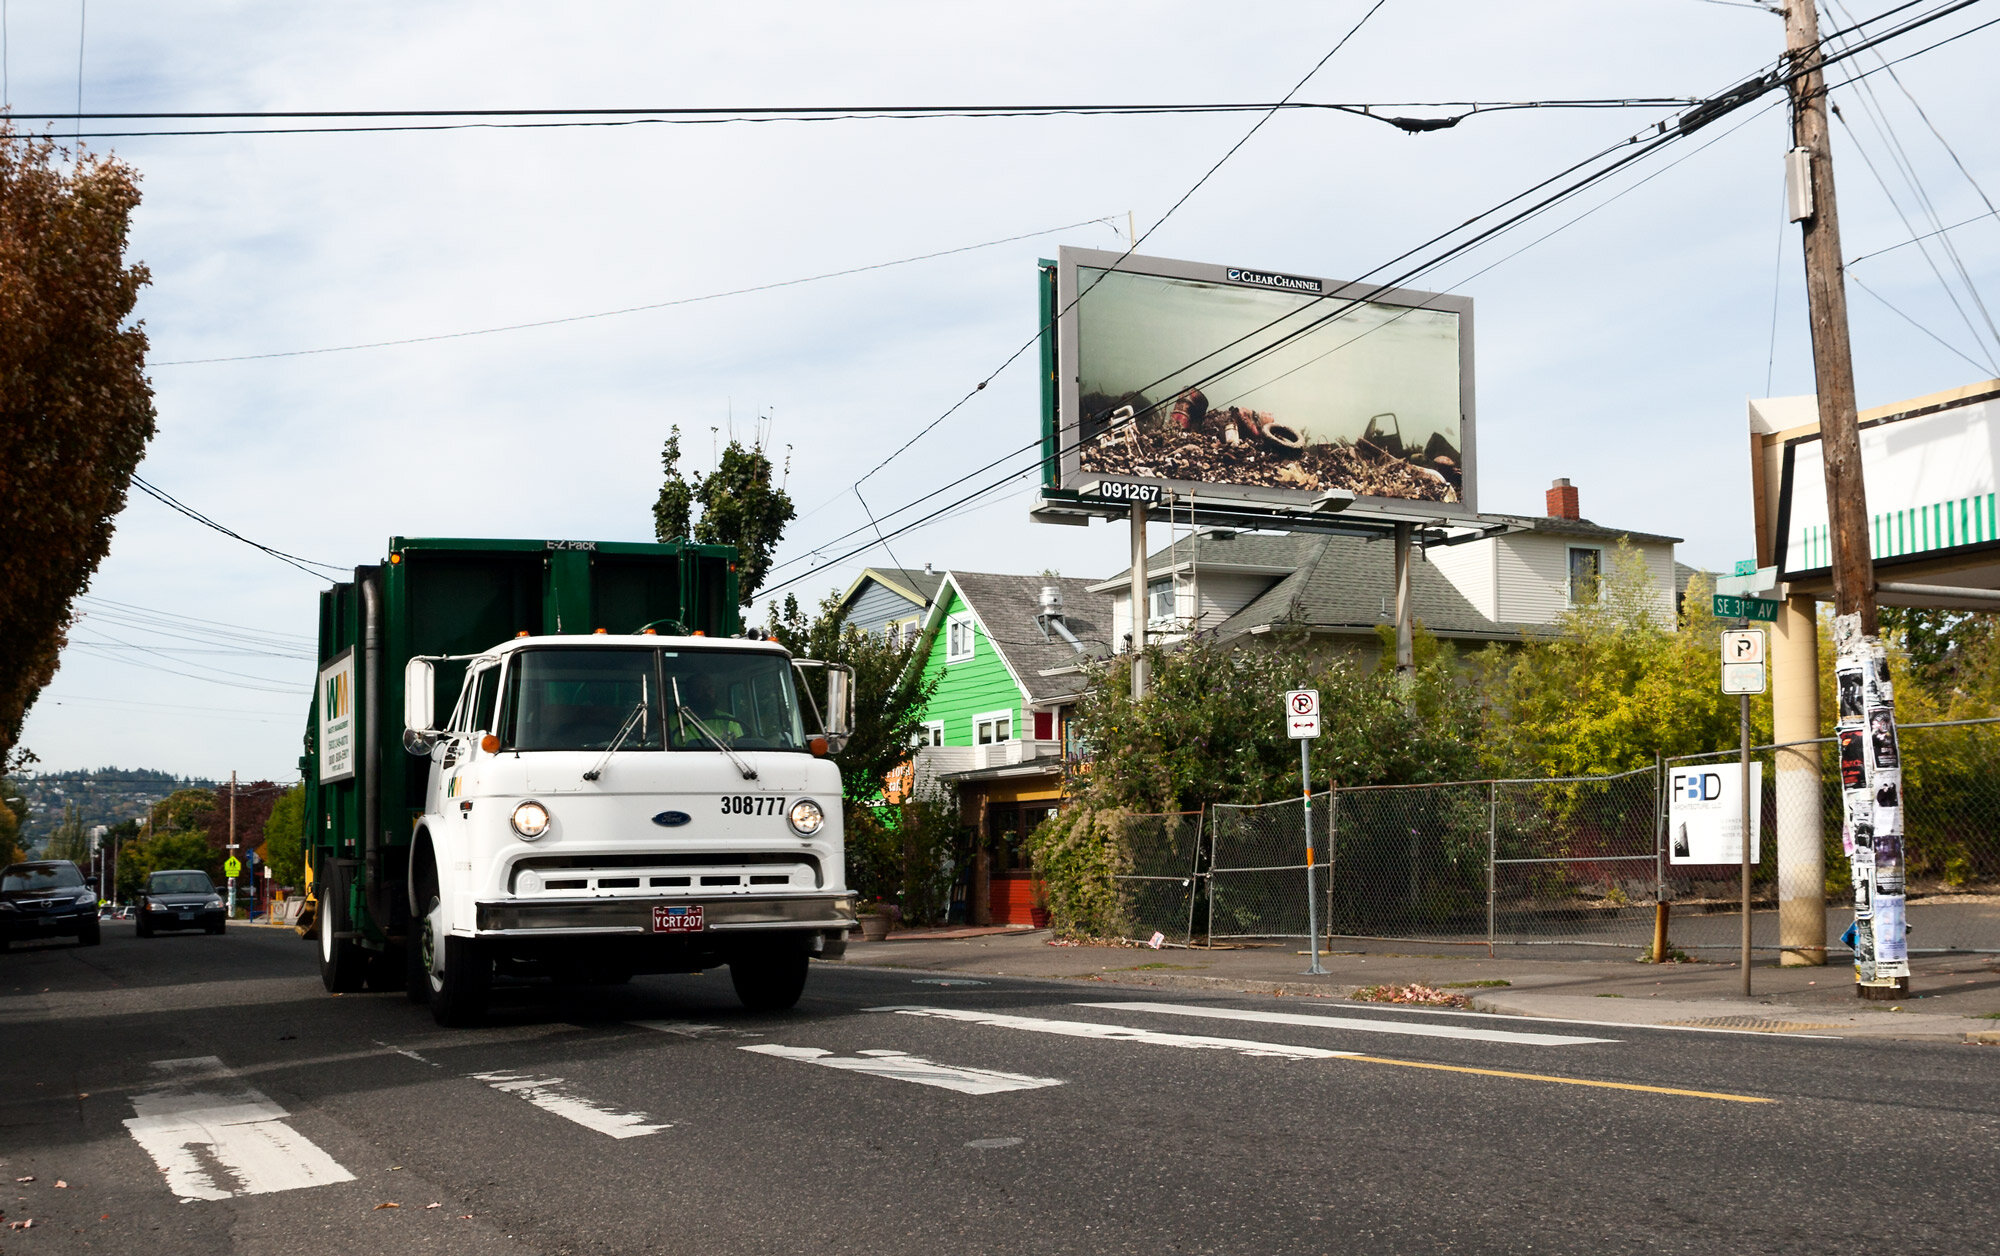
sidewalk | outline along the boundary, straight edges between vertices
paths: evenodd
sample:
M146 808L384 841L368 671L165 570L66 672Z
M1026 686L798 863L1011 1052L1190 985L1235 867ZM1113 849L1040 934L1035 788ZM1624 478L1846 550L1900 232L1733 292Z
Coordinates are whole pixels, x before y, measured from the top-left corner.
M1851 969L1845 963L1821 968L1780 968L1773 962L1753 963L1753 998L1742 998L1740 971L1732 961L1653 965L1625 959L1550 960L1506 954L1488 959L1482 946L1452 955L1413 944L1408 953L1323 953L1324 976L1304 975L1308 960L1297 941L1216 950L1053 944L1050 931L1015 928L893 934L883 942L850 941L844 963L927 972L1061 979L1222 994L1254 994L1344 999L1363 986L1419 982L1467 994L1474 1010L1509 1015L1654 1025L2000 1044L2000 956L1919 957L1913 960L1913 996L1897 1004L1860 1000L1854 993Z

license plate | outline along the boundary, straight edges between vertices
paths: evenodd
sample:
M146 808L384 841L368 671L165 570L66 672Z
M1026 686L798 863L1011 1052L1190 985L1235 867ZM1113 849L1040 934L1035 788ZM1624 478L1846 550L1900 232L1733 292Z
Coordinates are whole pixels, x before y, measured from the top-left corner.
M193 911L183 911L178 913L179 920L193 920Z
M701 932L704 928L703 907L699 905L689 906L670 906L661 905L653 907L653 933L684 933Z

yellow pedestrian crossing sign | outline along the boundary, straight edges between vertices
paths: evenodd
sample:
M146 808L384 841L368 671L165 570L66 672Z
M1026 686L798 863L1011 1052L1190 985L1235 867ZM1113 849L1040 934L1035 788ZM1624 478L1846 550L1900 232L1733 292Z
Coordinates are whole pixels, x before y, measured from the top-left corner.
M237 856L231 856L225 861L224 868L226 876L230 878L235 878L240 876L242 872L242 862Z

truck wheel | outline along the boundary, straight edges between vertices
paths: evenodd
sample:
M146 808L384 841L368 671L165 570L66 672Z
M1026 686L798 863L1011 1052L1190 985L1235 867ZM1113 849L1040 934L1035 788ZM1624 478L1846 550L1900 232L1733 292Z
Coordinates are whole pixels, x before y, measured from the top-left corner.
M796 938L781 937L748 943L729 960L732 985L746 1009L756 1012L780 1011L791 1008L800 998L807 978L809 959L806 949Z
M331 993L347 993L359 991L364 983L367 954L350 940L337 938L343 914L333 897L319 901L320 974L324 988Z
M421 945L429 991L428 1001L437 1024L449 1028L478 1026L485 1019L493 969L491 954L476 940L445 935L441 929L442 917L439 902L434 896L422 924Z

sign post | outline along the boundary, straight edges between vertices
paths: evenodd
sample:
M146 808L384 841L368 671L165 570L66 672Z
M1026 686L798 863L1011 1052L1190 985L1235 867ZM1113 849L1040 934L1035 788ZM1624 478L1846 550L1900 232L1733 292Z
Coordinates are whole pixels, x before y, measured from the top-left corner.
M1285 698L1285 719L1288 735L1299 743L1301 752L1302 793L1308 911L1309 944L1311 961L1306 975L1321 975L1327 971L1320 965L1315 858L1312 836L1310 753L1311 741L1320 735L1319 693L1315 688L1287 691Z
M1740 764L1742 788L1741 897L1741 963L1743 995L1751 996L1751 899L1752 853L1750 742L1750 696L1766 692L1767 670L1766 635L1762 629L1736 629L1722 632L1722 692L1739 695Z

